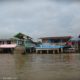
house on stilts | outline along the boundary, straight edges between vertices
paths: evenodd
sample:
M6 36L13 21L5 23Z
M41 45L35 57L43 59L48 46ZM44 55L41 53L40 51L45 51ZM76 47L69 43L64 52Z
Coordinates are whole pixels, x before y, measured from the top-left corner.
M9 38L3 38L5 39L1 38L0 41L0 52L4 52L3 51L6 53L7 52L11 52L18 51L18 53L34 52L32 51L34 51L34 47L35 45L31 37L28 36L22 33L17 33L17 34Z
M40 52L41 53L45 51L47 52L45 53L50 53L52 50L52 53L56 53L54 52L61 53L59 52L63 53L64 49L64 47L67 41L71 39L71 36L64 36L60 37L48 37L38 38L41 39L42 44L38 47L36 47L36 53Z

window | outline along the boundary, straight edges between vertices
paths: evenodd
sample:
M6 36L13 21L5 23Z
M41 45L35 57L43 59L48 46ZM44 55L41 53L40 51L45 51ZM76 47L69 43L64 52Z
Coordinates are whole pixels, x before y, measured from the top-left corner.
M7 41L7 44L11 44L11 41Z
M0 41L0 44L4 44L4 41Z

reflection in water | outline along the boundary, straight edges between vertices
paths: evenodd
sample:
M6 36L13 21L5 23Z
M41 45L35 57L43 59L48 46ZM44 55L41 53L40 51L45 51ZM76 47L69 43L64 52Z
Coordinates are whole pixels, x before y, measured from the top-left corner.
M23 74L24 70L24 68L26 60L24 55L20 54L14 54L15 60L15 65L16 63L15 67L16 65L16 70L17 78L20 80L20 76Z
M18 78L21 80L25 79L30 80L79 80L80 78L79 76L80 72L80 58L79 60L80 54L27 54L25 55L17 54L15 58L16 58L16 69Z
M28 54L24 55L17 53L13 55L9 54L10 55L5 54L0 54L0 72L4 72L5 74L0 73L0 79L1 77L1 76L8 77L12 77L16 79L17 80L80 80L80 54Z

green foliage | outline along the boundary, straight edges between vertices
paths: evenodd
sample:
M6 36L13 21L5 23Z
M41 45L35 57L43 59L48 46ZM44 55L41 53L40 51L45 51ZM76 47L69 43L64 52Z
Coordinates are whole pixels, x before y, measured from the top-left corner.
M14 36L15 37L20 39L24 39L24 35L21 33L19 33Z
M21 39L25 39L25 38L29 39L33 39L32 38L22 33L19 33L14 36L15 37Z

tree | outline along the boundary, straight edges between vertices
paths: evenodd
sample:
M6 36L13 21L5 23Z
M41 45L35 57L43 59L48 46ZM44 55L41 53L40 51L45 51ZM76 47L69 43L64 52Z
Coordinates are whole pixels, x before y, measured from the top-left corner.
M21 39L32 39L32 38L22 33L19 33L14 36L15 37Z
M15 37L20 39L24 39L24 38L22 33L19 33L14 36Z

